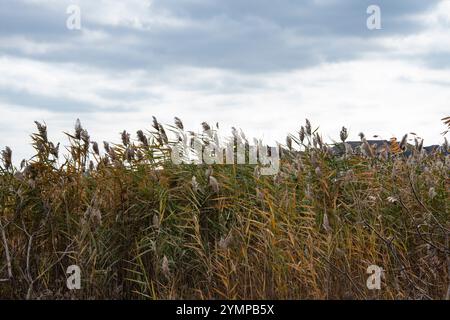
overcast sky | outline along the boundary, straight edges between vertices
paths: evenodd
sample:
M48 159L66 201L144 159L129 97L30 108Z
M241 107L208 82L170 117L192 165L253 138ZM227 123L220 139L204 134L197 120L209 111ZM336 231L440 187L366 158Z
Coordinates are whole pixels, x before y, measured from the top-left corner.
M218 122L227 130L232 126L241 128L250 136L283 142L287 133L297 131L306 117L319 127L326 140L337 139L341 126L348 127L353 140L361 130L369 137L376 134L388 138L413 131L425 138L425 144L442 143L443 137L439 134L445 129L439 120L450 113L450 1L420 0L193 0L0 0L0 148L10 145L17 159L31 155L29 134L35 131L33 120L46 121L51 139L65 143L61 132L71 130L76 119L80 118L94 140L117 141L121 130L150 129L152 114L164 123L171 123L174 116L179 116L190 130L199 130L201 121ZM381 30L369 30L366 25L368 5L377 4L381 10ZM70 4L77 4L81 11L81 30L70 30L65 26L69 15L66 11Z

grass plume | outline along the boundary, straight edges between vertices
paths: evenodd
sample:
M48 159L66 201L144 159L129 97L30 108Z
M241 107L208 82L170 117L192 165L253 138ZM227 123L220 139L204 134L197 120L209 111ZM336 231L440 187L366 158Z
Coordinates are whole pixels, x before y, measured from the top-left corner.
M254 165L174 165L170 160L170 145L181 139L191 139L180 119L175 118L176 139L171 142L162 124L153 118L152 131L137 131L137 141L123 130L120 144L105 143L102 152L77 119L74 134L66 134L69 141L68 154L58 161L58 144L48 141L46 126L36 122L37 132L31 136L36 154L16 169L12 164L13 151L8 147L3 151L0 174L0 298L7 299L361 299L444 299L450 295L449 220L450 161L448 143L430 152L425 151L421 141L409 146L406 135L399 144L386 142L382 147L371 145L362 133L360 146L352 147L348 141L348 130L343 127L339 135L341 142L327 146L308 120L296 135L289 135L283 148L279 174L275 176L260 176ZM374 263L385 270L381 291L371 291L366 288L367 267ZM66 288L66 267L75 264L81 267L82 273L82 290L70 291ZM233 138L247 141L245 136L233 129ZM212 128L203 121L202 130L210 132Z

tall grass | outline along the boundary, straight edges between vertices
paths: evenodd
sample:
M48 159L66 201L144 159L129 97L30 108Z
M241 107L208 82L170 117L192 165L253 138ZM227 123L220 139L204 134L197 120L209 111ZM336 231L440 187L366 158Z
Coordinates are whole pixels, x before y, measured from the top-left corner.
M170 159L170 140L163 126L154 118L153 129L146 133L139 131L135 140L125 131L120 144L105 143L103 152L78 121L74 132L67 135L69 143L67 155L61 156L58 145L48 141L46 125L37 123L38 131L31 136L36 155L16 169L12 164L12 150L4 149L0 176L0 298L11 299L361 299L448 299L450 295L450 256L449 167L448 144L427 154L420 141L413 146L393 141L382 148L371 146L363 136L361 151L354 150L346 143L347 131L344 127L333 150L324 142L308 121L298 134L290 135L282 149L280 172L275 176L260 176L254 165L174 165ZM66 267L76 264L82 269L82 289L70 291L66 286ZM384 269L380 291L366 288L367 267L377 265ZM174 126L165 127L178 139L190 139L178 118ZM403 154L409 148L411 156Z

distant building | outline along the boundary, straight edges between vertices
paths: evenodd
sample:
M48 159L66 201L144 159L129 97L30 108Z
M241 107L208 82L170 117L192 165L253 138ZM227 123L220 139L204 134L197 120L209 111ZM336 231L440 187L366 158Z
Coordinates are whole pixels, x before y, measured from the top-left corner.
M341 155L345 153L348 148L350 147L354 154L362 154L364 153L362 141L348 141L344 143L348 146L346 146L342 143L336 143L332 148L333 152L337 155ZM372 148L375 154L381 154L384 150L390 151L391 145L391 141L383 140L366 140L367 142ZM430 153L438 151L446 155L450 154L449 150L443 150L442 146L438 145L431 145L422 148L426 153ZM409 144L406 145L406 150L398 152L406 156L410 156L416 146Z

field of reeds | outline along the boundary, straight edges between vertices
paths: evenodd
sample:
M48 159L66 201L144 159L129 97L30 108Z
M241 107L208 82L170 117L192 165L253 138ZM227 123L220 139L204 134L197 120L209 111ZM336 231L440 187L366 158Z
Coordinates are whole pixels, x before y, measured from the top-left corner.
M36 122L37 130L31 137L35 151L32 158L14 167L14 154L9 147L3 151L0 169L0 299L450 299L450 253L449 148L447 143L429 152L425 151L421 140L410 145L405 138L400 141L392 140L380 147L371 145L362 134L360 147L354 148L346 142L348 132L344 127L335 145L326 145L309 121L296 133L289 136L282 147L279 173L274 176L261 176L256 165L175 165L170 159L170 146L175 140L191 139L177 117L174 126L162 126L155 118L151 129L131 135L124 131L120 144L93 142L79 121L62 146L48 140L46 124ZM66 285L67 267L75 264L81 268L81 290L69 290ZM383 268L380 290L370 290L367 286L368 268L371 264ZM246 138L234 129L232 138L246 143ZM203 123L204 130L212 130L207 123Z

